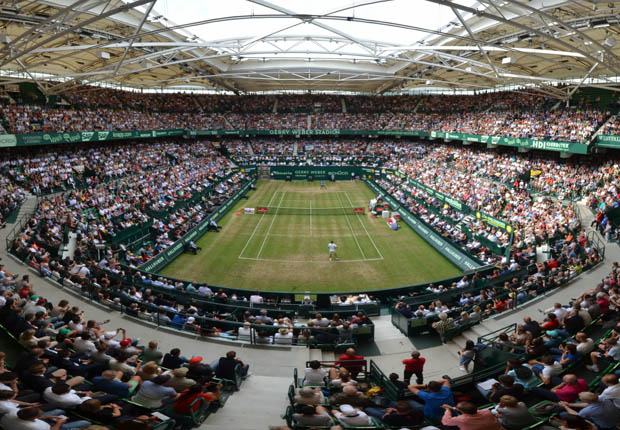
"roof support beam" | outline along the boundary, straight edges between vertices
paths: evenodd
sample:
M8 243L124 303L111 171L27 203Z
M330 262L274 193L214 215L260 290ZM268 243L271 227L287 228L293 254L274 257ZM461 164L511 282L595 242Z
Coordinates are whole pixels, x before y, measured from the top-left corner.
M125 59L128 52L131 48L136 38L140 32L144 24L151 12L157 0L152 0L146 11L143 16L140 23L135 32L132 38L130 39L129 43L125 49L121 58L116 65L113 74L114 77L117 73L122 64Z
M132 2L124 4L121 6L85 20L79 23L69 27L59 32L57 32L41 41L23 50L19 51L14 50L10 53L8 58L4 55L4 60L0 65L0 67L4 66L17 58L29 53L33 50L46 45L82 27L86 26L114 15L150 2L153 0L136 0Z
M483 50L481 45L475 36L467 23L463 18L459 11L452 7L451 9L457 18L459 20L470 36L475 42L481 54L486 60L493 71L496 77L498 77L498 72L489 57L485 50Z

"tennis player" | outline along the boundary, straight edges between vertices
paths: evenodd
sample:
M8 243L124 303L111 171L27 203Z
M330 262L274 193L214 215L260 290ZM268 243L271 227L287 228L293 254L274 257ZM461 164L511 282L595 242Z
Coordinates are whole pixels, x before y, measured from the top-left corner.
M336 252L337 246L333 241L330 241L329 245L328 243L329 255L329 261L338 260L338 257Z

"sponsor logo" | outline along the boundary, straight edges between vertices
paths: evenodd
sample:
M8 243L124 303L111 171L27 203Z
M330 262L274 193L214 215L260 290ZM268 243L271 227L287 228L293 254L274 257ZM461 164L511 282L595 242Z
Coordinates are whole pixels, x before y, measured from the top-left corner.
M13 147L17 145L17 136L12 134L10 135L6 134L8 135L0 135L0 147Z
M554 141L538 140L535 139L531 141L531 147L535 149L551 150L560 151L568 151L570 147L570 144L566 142L558 142Z
M82 132L81 135L81 140L84 141L91 141L93 137L95 134L95 132Z
M98 132L97 135L97 139L100 140L106 140L109 134L109 131L105 131L101 132Z

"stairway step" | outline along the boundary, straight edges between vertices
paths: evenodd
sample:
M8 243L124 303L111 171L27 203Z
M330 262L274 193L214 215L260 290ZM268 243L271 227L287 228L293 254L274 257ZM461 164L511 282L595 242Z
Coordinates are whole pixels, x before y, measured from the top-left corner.
M460 346L452 340L443 345L444 349L445 349L456 358L460 358L458 352L463 348Z
M335 361L336 359L336 355L334 351L322 351L322 356L321 361Z

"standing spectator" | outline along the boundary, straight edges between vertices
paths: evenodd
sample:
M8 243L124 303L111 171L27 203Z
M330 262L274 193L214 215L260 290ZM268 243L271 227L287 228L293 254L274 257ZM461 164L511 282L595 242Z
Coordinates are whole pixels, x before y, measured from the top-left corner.
M421 357L420 351L413 351L411 354L411 358L403 360L403 364L405 365L404 375L404 379L405 383L409 384L412 375L416 375L416 384L423 384L423 369L425 362L425 358Z
M474 360L476 354L475 345L472 340L467 340L464 348L458 352L459 356L459 360L460 370L469 373L469 367L470 363Z

